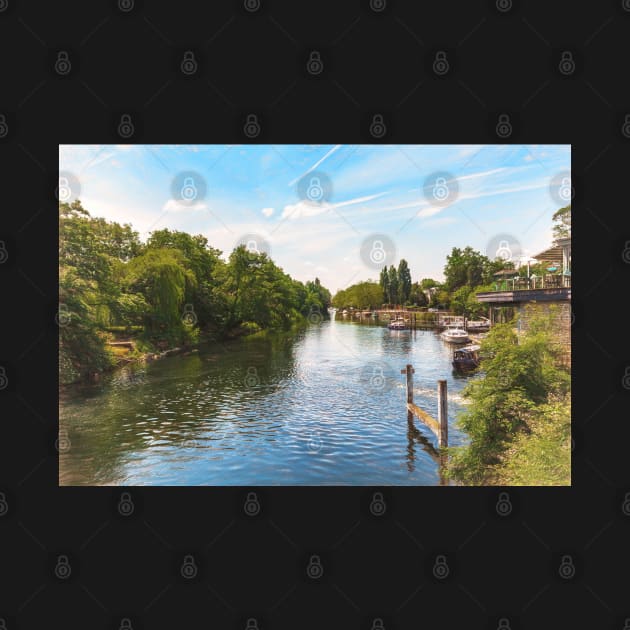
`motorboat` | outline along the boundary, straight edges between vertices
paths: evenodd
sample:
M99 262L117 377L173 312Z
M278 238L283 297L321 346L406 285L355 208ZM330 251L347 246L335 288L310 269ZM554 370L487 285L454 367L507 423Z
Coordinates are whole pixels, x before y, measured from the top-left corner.
M480 345L472 344L455 349L453 353L453 359L452 363L454 368L459 371L465 371L472 370L478 367L480 363L480 359L479 355Z
M469 343L470 339L467 333L464 329L456 327L448 328L441 333L441 338L445 341L452 343Z
M409 327L403 317L399 317L391 320L387 327L391 330L405 330Z
M466 328L468 332L484 332L489 330L490 326L490 320L482 317L480 320L468 320L466 324Z

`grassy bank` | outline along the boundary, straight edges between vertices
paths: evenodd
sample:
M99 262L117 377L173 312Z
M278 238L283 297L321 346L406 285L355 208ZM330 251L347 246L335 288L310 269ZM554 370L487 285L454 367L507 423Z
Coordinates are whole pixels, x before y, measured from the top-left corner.
M570 447L571 439L570 372L563 364L561 347L557 342L558 334L553 311L539 312L533 304L528 317L528 329L518 335L513 324L495 325L482 343L483 377L472 381L463 392L470 402L469 406L458 418L458 426L471 437L468 446L448 449L451 456L448 473L451 478L465 485L570 485Z

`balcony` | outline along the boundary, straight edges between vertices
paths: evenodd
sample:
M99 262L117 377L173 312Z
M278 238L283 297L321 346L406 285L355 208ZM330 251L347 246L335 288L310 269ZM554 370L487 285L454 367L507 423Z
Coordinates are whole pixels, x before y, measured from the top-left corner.
M517 277L496 281L494 290L477 294L478 302L501 304L507 304L533 301L542 302L571 301L571 276L564 274L547 274L541 277L523 278Z

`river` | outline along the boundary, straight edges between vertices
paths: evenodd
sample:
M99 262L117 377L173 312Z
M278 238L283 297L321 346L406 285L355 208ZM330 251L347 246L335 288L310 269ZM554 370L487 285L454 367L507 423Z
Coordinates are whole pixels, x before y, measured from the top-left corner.
M60 485L439 485L439 469L423 442L408 430L404 376L399 372L408 362L414 366L414 402L436 418L437 414L437 379L448 379L449 445L465 444L466 437L455 426L455 415L464 407L461 392L469 378L454 374L450 363L452 350L434 331L390 331L383 326L331 320L309 326L297 332L268 334L200 347L196 353L171 357L151 363L130 365L104 376L99 383L68 388L60 398L60 428L64 439L59 458ZM436 439L427 428L414 421L428 441L436 446Z

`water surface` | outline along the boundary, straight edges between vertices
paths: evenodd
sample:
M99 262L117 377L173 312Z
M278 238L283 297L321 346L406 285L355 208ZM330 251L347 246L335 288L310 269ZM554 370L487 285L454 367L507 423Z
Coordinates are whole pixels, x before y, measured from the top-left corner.
M454 426L455 415L463 406L461 391L469 377L454 375L450 362L453 350L432 331L391 331L381 326L332 320L296 332L273 334L202 347L198 353L125 367L103 378L98 384L70 388L60 400L60 429L67 431L70 448L60 454L60 484L65 485L434 485L440 482L438 467L421 439L409 431L406 409L406 385L400 371L408 362L414 366L414 402L437 417L437 379L448 380L449 444L462 444L466 439ZM416 422L421 434L435 446L437 438Z

